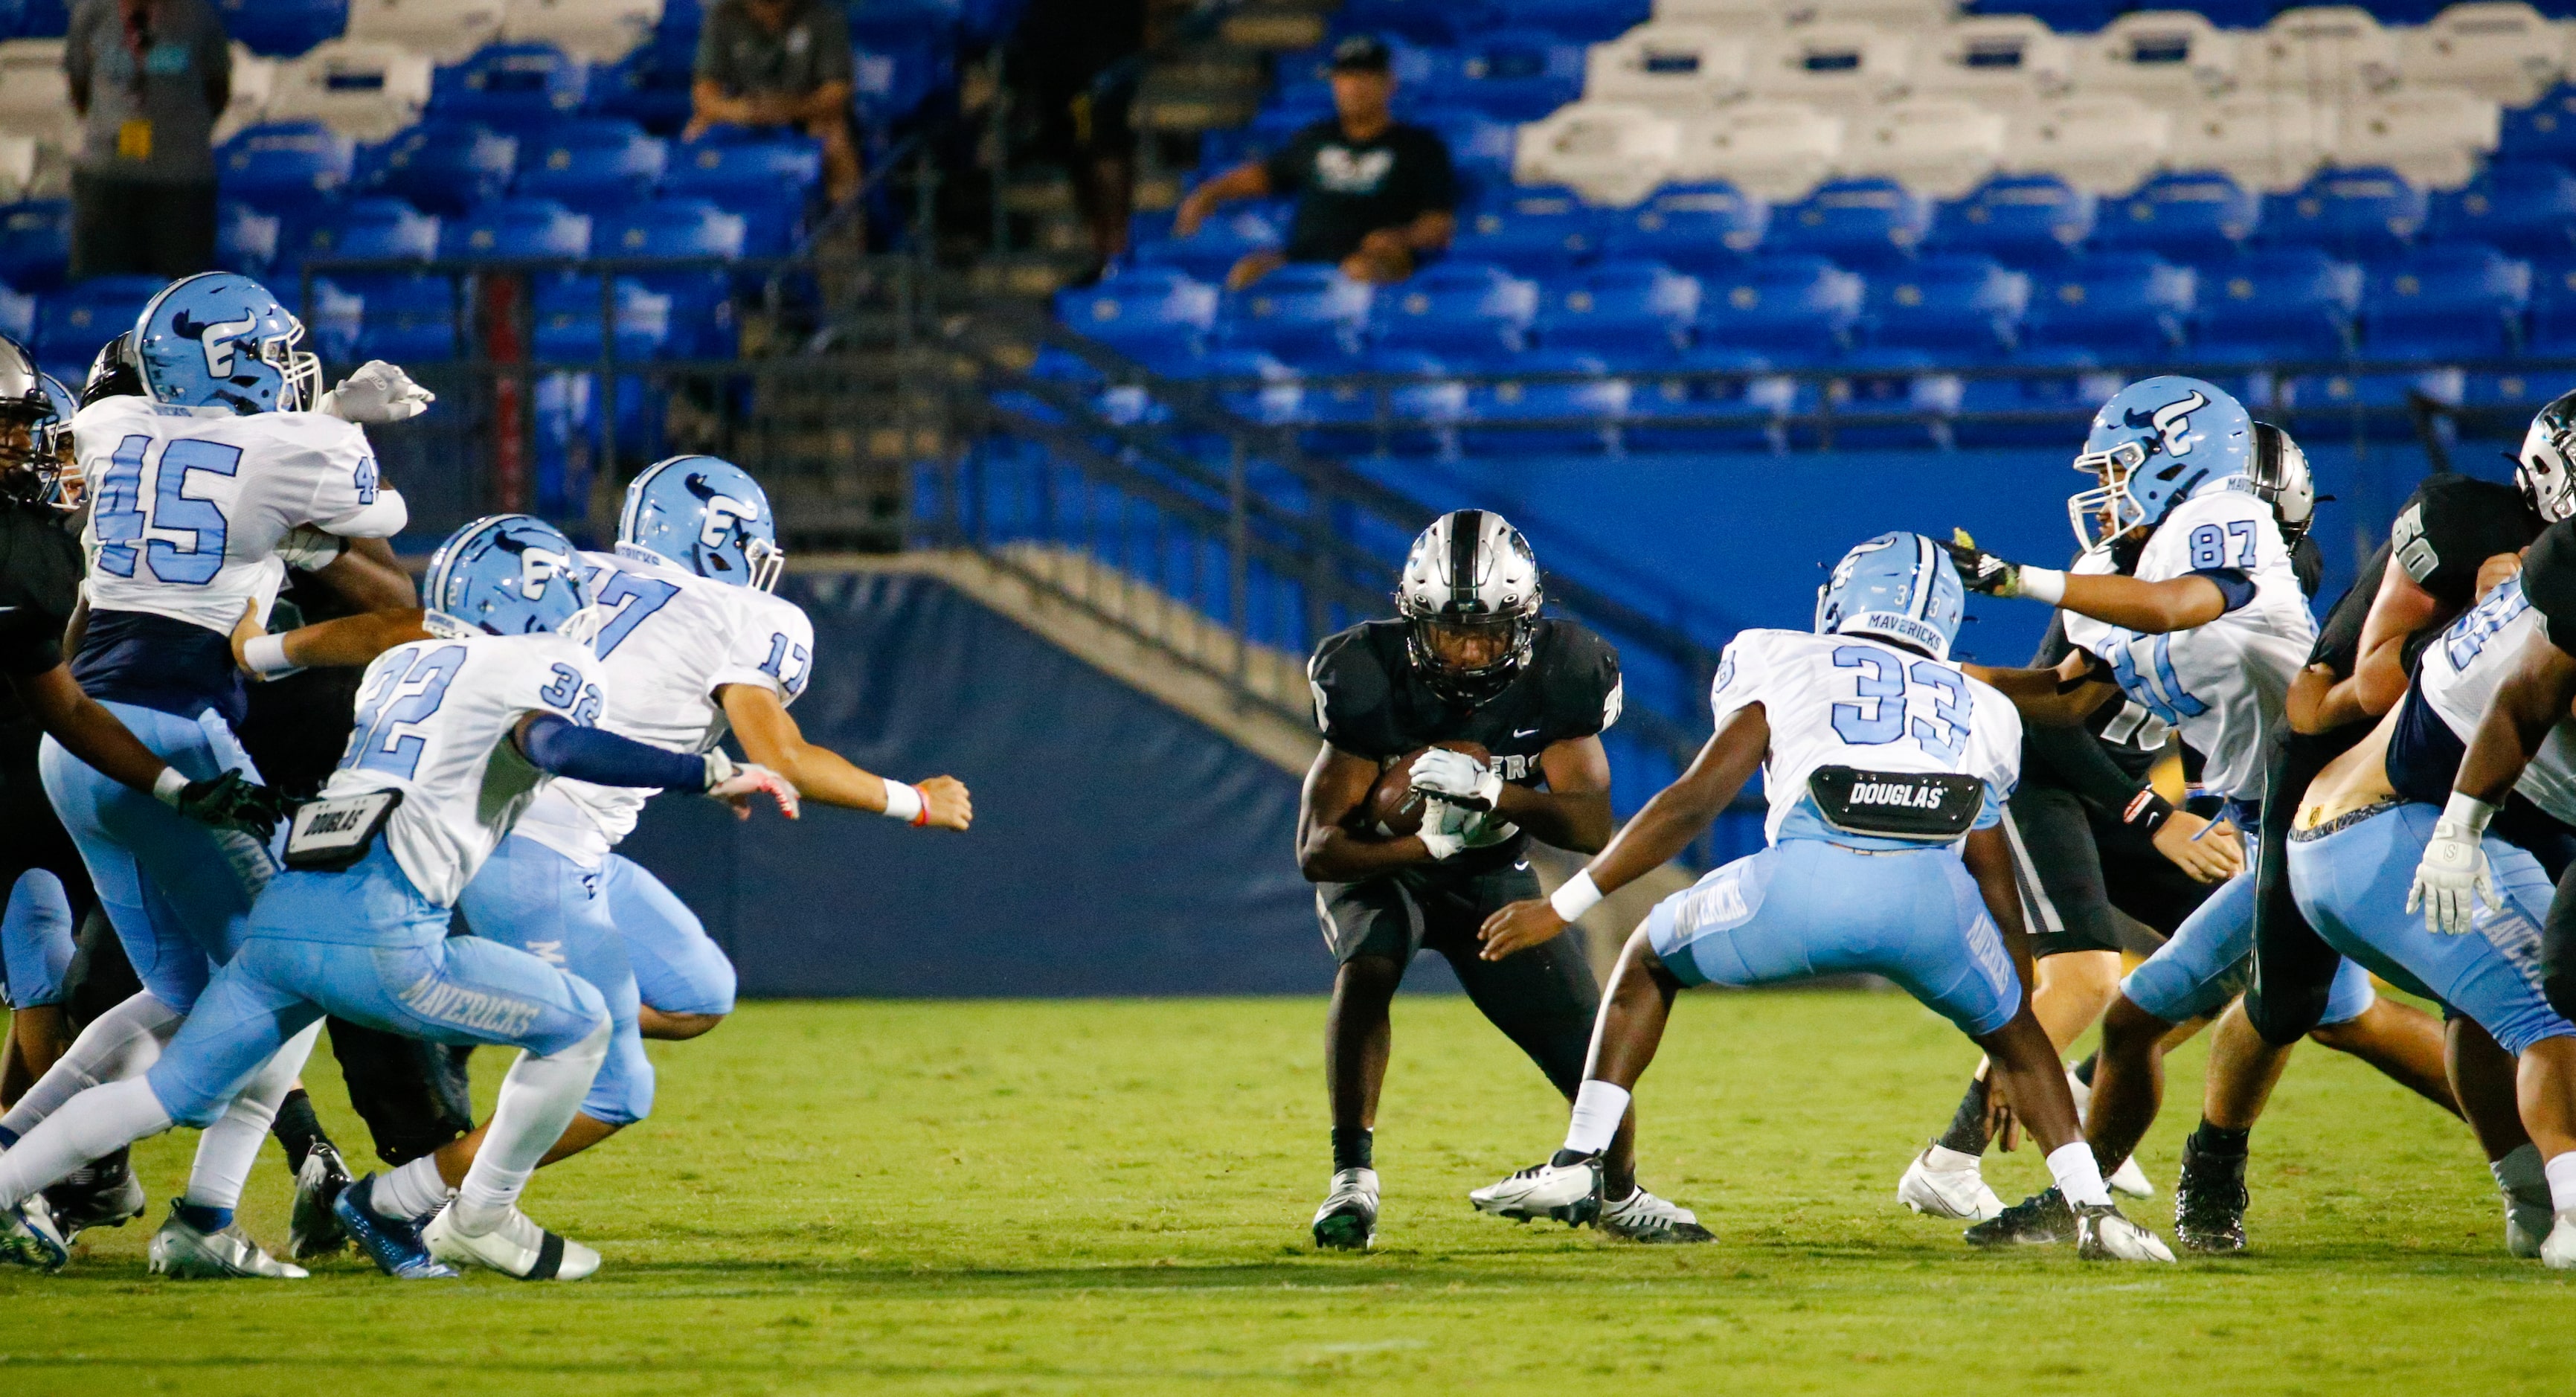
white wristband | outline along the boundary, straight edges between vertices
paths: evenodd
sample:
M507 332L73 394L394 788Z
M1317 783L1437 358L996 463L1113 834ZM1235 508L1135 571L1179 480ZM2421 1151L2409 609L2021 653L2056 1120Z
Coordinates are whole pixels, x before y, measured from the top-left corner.
M1549 899L1550 906L1565 923L1572 924L1603 901L1603 895L1588 872L1584 871L1562 884Z
M2053 606L2063 602L2066 585L2066 574L2058 570L2024 566L2017 569L2017 587L2022 595Z
M913 824L921 823L926 810L926 800L919 788L906 783L883 779L885 803L882 813L885 817Z
M2439 823L2457 823L2464 826L2471 836L2482 836L2496 810L2495 806L2455 790L2450 794Z
M160 801L175 808L179 803L181 793L192 782L176 767L166 767L155 779L152 794Z
M286 655L285 638L283 634L264 634L246 641L244 648L244 663L251 672L263 678L271 678L299 672L301 667L293 663Z

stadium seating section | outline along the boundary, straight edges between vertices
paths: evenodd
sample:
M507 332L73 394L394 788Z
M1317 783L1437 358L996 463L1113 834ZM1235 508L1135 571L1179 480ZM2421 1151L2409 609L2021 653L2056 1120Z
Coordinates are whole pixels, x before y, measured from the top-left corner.
M2006 445L2061 436L2103 369L2201 364L2264 406L2402 406L2414 392L2478 404L2525 392L2511 362L2576 355L2576 5L2386 3L2129 11L2101 0L1993 0L1957 10L1942 0L1345 0L1333 32L1375 31L1392 40L1400 114L1447 137L1466 191L1454 247L1406 283L1372 290L1322 266L1292 266L1237 294L1214 289L1236 258L1282 241L1288 205L1233 205L1191 238L1172 237L1167 216L1139 216L1132 255L1109 278L1058 297L1059 319L1163 373L1248 380L1229 400L1263 421L1304 425L1311 448L1478 453L1779 448L1781 414L1812 409L1821 390L1854 415L2024 414L2041 425L1978 423L1958 438L1908 422L1843 435L1840 445ZM1249 125L1205 137L1200 176L1269 149L1331 110L1322 49L1280 56L1271 101Z

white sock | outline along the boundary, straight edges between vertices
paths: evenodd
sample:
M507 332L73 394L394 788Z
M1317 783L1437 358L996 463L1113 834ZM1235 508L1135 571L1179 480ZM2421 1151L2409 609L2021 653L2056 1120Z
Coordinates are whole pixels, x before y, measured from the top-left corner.
M102 1085L77 1094L0 1156L0 1207L13 1206L91 1161L142 1138L168 1130L174 1122L145 1080L139 1077Z
M456 1224L469 1234L487 1232L514 1204L541 1159L568 1128L605 1057L611 1029L604 1021L594 1032L570 1048L544 1058L523 1052L504 1079L485 1139L458 1190Z
M2071 1206L2104 1205L2112 1201L2090 1145L2081 1139L2058 1148L2046 1157L2046 1163L2059 1189Z
M1924 1165L1927 1170L1936 1172L1979 1171L1981 1167L1981 1156L1951 1149L1936 1143L1928 1147L1924 1157Z
M302 1070L322 1027L319 1018L288 1040L252 1075L218 1118L203 1131L183 1198L186 1203L229 1210L236 1207L279 1107Z
M449 1190L438 1168L435 1154L412 1160L380 1177L371 1194L379 1211L387 1215L418 1219L431 1213L447 1200Z
M2500 1159L2490 1162L2490 1170L2501 1188L2517 1195L2535 1195L2547 1189L2547 1181L2541 1157L2535 1144L2525 1142Z
M2576 1210L2576 1150L2549 1159L2543 1167L2554 1211L2562 1214Z
M1571 1113L1564 1149L1580 1153L1597 1155L1607 1150L1630 1104L1631 1092L1599 1079L1587 1079L1581 1085Z
M62 1057L0 1119L0 1127L14 1137L26 1135L53 1112L80 1093L101 1084L138 1076L156 1062L162 1048L174 1037L186 1016L146 992L139 992L100 1015L82 1031Z

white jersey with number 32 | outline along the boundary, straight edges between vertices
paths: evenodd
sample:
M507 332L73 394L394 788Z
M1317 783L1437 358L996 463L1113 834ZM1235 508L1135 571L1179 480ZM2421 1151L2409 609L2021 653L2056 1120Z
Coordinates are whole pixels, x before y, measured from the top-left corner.
M2258 801L2264 785L2264 756L2273 728L2282 722L2288 686L2314 647L2315 625L2270 505L2244 489L2239 475L2212 483L2174 509L2143 547L2134 575L2143 581L2164 581L2207 570L2228 569L2244 574L2256 588L2252 601L2202 626L2168 633L2143 634L2067 611L2064 626L2069 642L2107 661L2122 692L2174 728L2204 759L2203 788L2225 797ZM2116 571L2109 548L2096 548L2071 569L2078 574L2103 575Z
M1756 702L1764 705L1770 748L1763 767L1768 804L1765 833L1773 841L1806 797L1810 775L1821 766L1842 765L1866 771L1909 774L1948 773L1974 776L1987 783L1987 807L1977 823L1990 824L2017 783L2022 727L2018 713L2002 694L1951 665L1867 635L1826 635L1768 629L1741 631L1727 646L1712 688L1712 711L1719 727L1735 712Z
M712 750L729 729L716 692L726 685L747 684L769 689L788 704L801 694L813 669L812 623L794 603L750 587L701 577L657 559L589 551L579 556L597 603L610 616L594 643L609 697L599 725L611 732L672 751L696 753ZM553 784L521 824L521 833L581 862L596 862L631 831L651 791L566 780Z

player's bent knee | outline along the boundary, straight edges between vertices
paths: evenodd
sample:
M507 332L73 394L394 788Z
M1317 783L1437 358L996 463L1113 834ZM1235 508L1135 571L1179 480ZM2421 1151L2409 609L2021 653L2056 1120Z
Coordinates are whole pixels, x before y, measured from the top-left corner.
M2115 1055L2144 1057L2154 1052L2173 1025L2143 1008L2124 994L2113 1001L2102 1019L2102 1052L2107 1056Z
M613 1035L597 1076L580 1109L581 1113L614 1128L623 1128L649 1117L656 1090L656 1073L638 1038L628 1035Z

